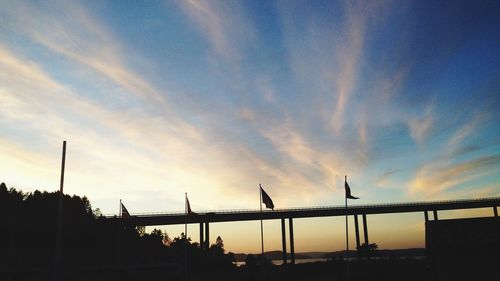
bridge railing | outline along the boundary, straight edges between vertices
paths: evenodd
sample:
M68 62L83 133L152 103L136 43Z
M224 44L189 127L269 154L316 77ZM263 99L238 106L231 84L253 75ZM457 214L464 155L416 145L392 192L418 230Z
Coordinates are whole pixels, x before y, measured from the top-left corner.
M430 208L437 205L463 204L496 201L500 202L500 197L493 197L491 198L468 199L454 200L428 201L412 202L385 203L375 204L350 204L347 208L375 208L379 207L383 208L392 207L423 207L427 206ZM303 207L281 208L275 208L274 210L264 209L261 212L290 212L332 210L345 210L345 206L339 205L335 206L323 206ZM261 211L258 209L231 209L227 210L203 210L195 212L196 214L203 215L208 215L212 214L216 215L231 214L256 213ZM166 216L180 216L186 213L178 210L177 212L157 212L135 213L131 213L132 216L141 217ZM117 217L117 215L105 215L103 216L108 218Z

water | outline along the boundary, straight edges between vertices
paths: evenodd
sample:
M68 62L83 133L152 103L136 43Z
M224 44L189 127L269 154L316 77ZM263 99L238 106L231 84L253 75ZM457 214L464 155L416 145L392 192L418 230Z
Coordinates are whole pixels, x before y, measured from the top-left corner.
M296 259L295 262L297 264L306 263L321 262L325 262L329 260L328 258L310 258L308 259ZM410 257L397 257L395 258L401 260L410 259L420 260L424 260L427 258L424 256L412 256ZM282 259L276 259L271 261L273 265L282 265L283 263ZM391 259L388 257L370 257L370 260L386 260ZM245 261L238 261L240 262L235 262L235 265L239 267L245 265ZM354 257L350 257L349 260L355 261L358 258ZM287 261L290 262L290 260Z
M296 259L295 262L296 264L305 263L320 262L324 262L328 260L327 258L310 258L308 259ZM278 259L270 261L275 265L281 265L283 264L283 260L281 259ZM234 263L239 267L240 266L244 266L245 264L245 262L243 261L242 261ZM290 262L290 260L287 261Z

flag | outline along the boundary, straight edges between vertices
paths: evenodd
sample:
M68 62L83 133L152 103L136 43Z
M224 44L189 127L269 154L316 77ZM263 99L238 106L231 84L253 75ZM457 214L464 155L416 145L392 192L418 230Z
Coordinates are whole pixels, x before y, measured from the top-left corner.
M349 186L346 180L345 181L345 186L346 198L351 199L359 199L359 197L356 197L351 195L351 191Z
M121 204L121 208L122 218L126 219L130 218L130 215L128 211L124 205L122 204L124 203L119 203Z
M188 199L186 195L186 203L187 211L188 215L195 214L197 214L191 210L190 204Z
M265 192L261 186L260 186L262 197L262 204L263 202L266 206L266 208L274 209L274 205L272 200L269 195Z

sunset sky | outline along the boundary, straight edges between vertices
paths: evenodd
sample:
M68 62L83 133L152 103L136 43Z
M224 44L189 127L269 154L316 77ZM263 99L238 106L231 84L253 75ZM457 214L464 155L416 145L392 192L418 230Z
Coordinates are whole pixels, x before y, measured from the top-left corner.
M354 195L362 198L352 204L460 199L500 196L500 6L497 1L134 1L0 1L0 182L24 191L58 190L63 139L67 141L65 193L85 196L105 214L117 214L120 198L131 213L184 211L184 195L187 191L193 210L259 209L258 183L262 184L277 208L343 205L345 174ZM382 248L423 247L423 214L369 216L370 240ZM295 224L295 251L339 250L345 247L343 218L300 219ZM260 250L259 222L211 224L212 241L221 234L227 249L236 252L256 252ZM265 222L266 250L280 250L280 221ZM474 212L449 212L449 216L491 214L491 209ZM178 237L184 226L159 227ZM197 224L189 227L194 240L198 240Z

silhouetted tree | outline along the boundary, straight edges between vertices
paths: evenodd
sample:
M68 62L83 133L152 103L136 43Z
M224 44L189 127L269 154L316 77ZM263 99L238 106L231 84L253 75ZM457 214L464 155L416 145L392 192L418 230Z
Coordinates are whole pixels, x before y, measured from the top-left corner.
M210 250L211 254L212 254L219 257L224 255L225 250L222 238L219 235L216 240L216 243L211 245Z
M358 247L358 253L360 257L367 257L371 256L375 253L378 248L378 246L376 243L372 243L368 244L364 243Z
M141 227L130 227L116 217L108 218L102 216L99 209L92 210L91 204L87 197L63 195L63 219L62 248L64 275L66 280L111 280L115 278L117 267L127 270L143 266L152 266L152 272L156 272L157 276L143 277L148 280L158 280L158 276L174 280L182 279L181 273L184 268L184 257L188 257L189 268L194 269L190 274L193 280L211 279L232 280L229 276L234 272L234 253L225 254L224 244L220 235L207 253L200 249L198 243L192 243L190 238L183 233L173 239L159 229L155 229L148 233ZM58 206L59 192L44 192L37 190L27 193L9 187L4 183L0 183L0 280L51 280L53 268ZM128 273L120 275L122 280L140 280L143 276L133 276ZM26 277L36 271L36 278ZM156 266L163 266L162 270L154 271ZM5 276L4 272L12 272L13 275ZM98 270L99 279L93 271ZM165 276L165 266L169 267Z

